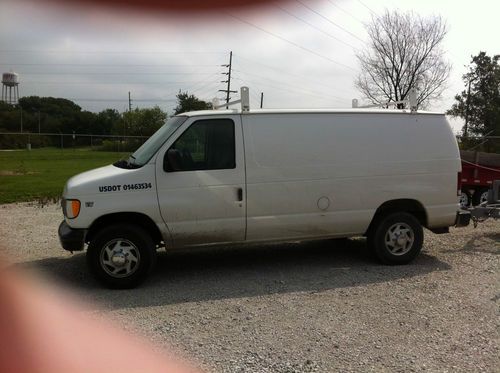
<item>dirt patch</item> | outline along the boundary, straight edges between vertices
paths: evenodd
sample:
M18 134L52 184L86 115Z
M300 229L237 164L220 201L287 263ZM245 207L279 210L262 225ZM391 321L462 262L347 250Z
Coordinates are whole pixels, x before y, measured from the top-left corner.
M27 171L20 171L4 170L0 170L0 176L17 176L32 175L39 174L39 172Z

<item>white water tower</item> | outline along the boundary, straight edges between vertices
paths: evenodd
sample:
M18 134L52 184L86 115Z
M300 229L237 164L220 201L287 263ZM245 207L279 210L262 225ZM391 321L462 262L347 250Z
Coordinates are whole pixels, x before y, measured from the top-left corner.
M19 99L19 74L12 72L2 73L2 92L1 101L10 104L17 104Z

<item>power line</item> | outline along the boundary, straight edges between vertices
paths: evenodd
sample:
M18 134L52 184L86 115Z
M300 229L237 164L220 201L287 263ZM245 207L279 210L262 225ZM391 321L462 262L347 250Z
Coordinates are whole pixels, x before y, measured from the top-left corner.
M193 93L201 89L200 87L196 88L196 85L199 83L203 84L204 87L210 85L208 84L213 84L217 82L218 82L220 73L223 71L221 70L213 74L209 77L210 79L199 82L196 82L193 86L192 84L185 88L183 89L187 92L189 92ZM211 79L213 78L214 80ZM193 90L194 88L194 92Z
M225 13L241 22L246 24L261 31L270 35L280 40L290 44L302 50L321 58L338 65L342 66L347 69L354 71L356 71L355 69L343 63L337 61L298 44L285 38L274 33L264 29L252 23L230 13Z
M226 52L218 51L129 51L131 50L123 51L95 50L93 51L71 50L38 50L34 49L30 50L20 50L4 49L0 49L0 53L33 53L66 54L112 54L116 55L125 54L186 54L226 54Z
M319 98L330 101L332 100L340 102L345 102L348 100L337 98L329 97L325 95L291 87L285 87L282 85L278 85L270 84L268 80L264 82L258 83L254 81L252 82L259 86L262 85L289 93L293 91L299 94L311 96ZM247 82L251 82L253 80L246 79L244 80L238 77L234 78L240 81L244 84L247 84Z
M186 91L186 92L190 92L193 93L198 90L202 88L198 87L200 86L196 87L199 83L203 85L204 86L218 82L220 73L223 71L221 70L217 72L211 75L210 75L209 79L203 81L195 82L194 86L193 84L192 84L185 88L182 89Z
M74 72L25 72L19 71L18 74L29 75L211 75L213 72L134 72Z
M339 6L333 1L331 0L327 0L330 4L348 15L355 20L362 24L363 24L363 21L356 17L351 13L345 10Z
M103 81L95 82L97 81L87 82L71 82L63 81L65 82L45 81L23 81L23 85L27 84L48 85L155 85L176 84L199 83L203 83L207 82L206 80L200 81L188 80L190 81L164 81L160 82L154 81L156 82L121 82Z
M268 87L282 91L293 96L301 97L305 96L304 95L313 97L317 99L319 98L320 99L324 101L331 102L331 100L325 96L313 94L305 92L300 92L292 90L286 89L282 87L275 86L266 82L267 83L261 83L261 84L246 80L241 79L237 77L235 77L235 79L240 81L244 84L248 84L249 82L257 86L262 86L260 85L268 86ZM267 96L269 97L269 93ZM252 91L252 89L249 90Z
M304 92L308 90L303 88L305 87L300 87L292 84L286 83L281 82L276 80L267 78L257 74L245 72L243 71L234 69L235 72L239 72L247 75L252 76L268 81L274 82L284 87L290 87ZM324 96L328 96L333 99L344 101L345 99L341 97L330 95L326 95L318 92L318 95ZM313 92L314 93L313 91L309 90L309 92Z
M204 98L206 98L206 101L210 102L215 98L218 96L218 86L211 85L203 87L199 90L195 91L198 93L196 93L197 97Z
M259 103L259 108L260 106L261 100L263 103L263 95L262 91L260 95L254 90L250 90L250 94L254 99L255 100Z
M191 91L191 94L199 93L200 96L202 92L204 94L205 94L207 90L208 87L215 92L216 92L218 92L219 84L220 83L214 82L210 82L199 87L194 90ZM216 94L216 93L214 95L215 98Z
M353 37L359 40L364 43L364 40L359 37L345 28L336 23L323 15L300 0L294 0L296 1L309 10L324 19L328 22L347 33Z
M357 48L353 45L344 41L333 35L323 30L311 23L296 15L292 13L286 9L276 4L274 6L294 18L302 22L307 25L324 34L331 38L336 40L347 46L351 47L355 50Z
M377 16L377 13L374 11L363 2L361 0L357 0L361 5L367 9L373 14L376 16Z
M289 94L291 93L295 93L295 95L308 96L321 99L330 102L335 101L339 103L345 103L350 100L344 99L332 98L332 97L318 93L311 92L284 86L278 85L273 84L268 81L262 82L257 82L250 79L244 79L237 77L239 78L234 78L246 85L251 84L257 87L254 91L262 91L262 86L265 86L274 89L282 91Z
M19 66L61 66L96 67L214 67L221 66L218 64L100 64L90 63L86 64L72 63L6 63L2 62L0 65L5 66L10 66L14 65Z
M65 97L64 99L75 101L101 102L129 102L129 98L118 99L108 98L67 98ZM173 99L151 98L146 98L144 99L135 99L132 101L137 102L175 102L176 100L177 99Z
M258 64L269 69L275 70L280 72L280 75L284 74L292 77L301 79L313 84L323 86L329 89L335 88L338 91L342 91L346 92L347 91L340 89L342 88L334 87L331 85L327 85L322 82L314 81L316 80L309 77L304 76L290 73L280 68L273 66L268 65L261 62L246 58L239 55L237 55L237 58L242 59L254 64Z

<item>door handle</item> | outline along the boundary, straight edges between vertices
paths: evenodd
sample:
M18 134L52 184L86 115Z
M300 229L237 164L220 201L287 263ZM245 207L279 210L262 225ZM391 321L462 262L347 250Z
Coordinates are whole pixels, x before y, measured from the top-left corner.
M237 190L237 200L238 202L242 202L243 200L243 189L240 187L238 187Z

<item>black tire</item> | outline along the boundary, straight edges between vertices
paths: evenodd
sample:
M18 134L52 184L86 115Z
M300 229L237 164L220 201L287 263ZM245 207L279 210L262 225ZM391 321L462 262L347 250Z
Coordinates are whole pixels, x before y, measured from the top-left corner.
M378 219L368 235L367 242L370 247L376 256L382 263L394 265L397 264L406 264L410 262L420 253L423 243L423 229L419 221L410 213L393 213ZM401 236L401 241L396 240L390 241L393 236ZM396 244L391 246L391 241Z
M130 224L120 224L107 227L98 232L89 244L86 256L89 269L99 282L110 288L117 288L122 289L135 287L142 283L153 268L156 262L156 250L154 242L149 234L141 228ZM116 254L110 257L110 252Z
M487 200L487 194L489 190L488 188L480 188L482 189L477 189L474 193L472 197L472 202L475 207L481 203L482 195L484 199L484 197L483 194L486 193L486 199L484 200Z

